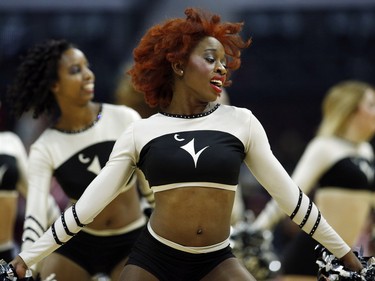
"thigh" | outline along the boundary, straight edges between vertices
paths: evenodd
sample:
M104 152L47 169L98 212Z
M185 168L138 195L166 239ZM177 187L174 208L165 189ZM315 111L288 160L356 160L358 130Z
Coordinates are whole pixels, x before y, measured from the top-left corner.
M124 267L124 268L120 276L120 281L158 281L160 280L144 269L135 265L129 264Z
M85 270L74 262L65 257L57 253L53 253L44 260L40 271L41 279L44 280L52 274L56 274L56 280L61 281L89 281L91 278L90 274Z
M119 278L121 274L124 269L124 265L125 266L128 259L129 258L125 258L115 266L111 272L111 280L115 280L115 281L119 280Z
M201 281L230 281L234 280L243 281L257 281L248 271L240 261L236 258L229 258L224 261L214 268L211 272L201 279Z

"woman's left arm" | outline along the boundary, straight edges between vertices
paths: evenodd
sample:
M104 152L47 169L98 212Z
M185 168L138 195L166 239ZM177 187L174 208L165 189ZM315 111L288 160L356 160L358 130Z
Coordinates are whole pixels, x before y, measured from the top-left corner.
M341 258L350 252L350 248L330 226L325 220L315 205L299 188L291 178L273 154L270 147L265 131L259 121L253 115L250 125L250 135L248 147L246 152L245 163L259 182L277 202L281 209L296 223L300 226L300 228L325 247L337 257ZM346 259L351 265L353 269L360 270L357 263L350 259Z

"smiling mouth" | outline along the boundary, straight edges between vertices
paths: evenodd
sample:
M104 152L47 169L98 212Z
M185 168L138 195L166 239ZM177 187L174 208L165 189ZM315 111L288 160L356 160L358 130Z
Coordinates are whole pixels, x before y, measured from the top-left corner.
M220 80L216 80L214 79L210 81L210 83L216 86L221 88L223 86L223 82Z
M84 90L89 91L93 91L94 89L94 84L92 83L88 84L86 84L83 88Z

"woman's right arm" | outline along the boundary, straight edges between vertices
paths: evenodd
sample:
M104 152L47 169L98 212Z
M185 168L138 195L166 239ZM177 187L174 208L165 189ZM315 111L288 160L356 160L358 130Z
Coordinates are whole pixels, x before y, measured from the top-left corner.
M20 277L23 277L25 273L25 268L37 263L47 256L70 239L86 225L92 221L98 213L116 197L121 191L122 186L129 180L135 170L136 160L134 157L135 153L135 148L133 141L132 129L130 127L118 140L115 145L108 161L97 177L92 181L75 205L68 208L61 215L41 237L28 249L20 253L18 257L11 262L17 271Z

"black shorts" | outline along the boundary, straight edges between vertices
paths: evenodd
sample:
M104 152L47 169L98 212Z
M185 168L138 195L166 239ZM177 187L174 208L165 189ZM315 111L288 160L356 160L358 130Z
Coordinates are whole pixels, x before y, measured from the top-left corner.
M218 265L226 259L234 257L230 246L220 250L208 253L198 254L189 253L177 250L166 245L158 241L151 235L146 226L145 228L134 246L133 250L129 256L128 264L136 265L146 270L162 281L195 281L200 280Z
M319 243L307 234L305 232L301 231L290 243L286 248L283 255L282 262L282 271L284 275L299 275L312 276L316 277L319 269L318 265L316 264L317 256L314 250Z
M116 265L128 256L136 240L145 226L124 234L109 236L97 236L89 234L83 231L81 231L62 246L55 251L73 261L89 272L92 276L98 273L104 273L109 275Z

